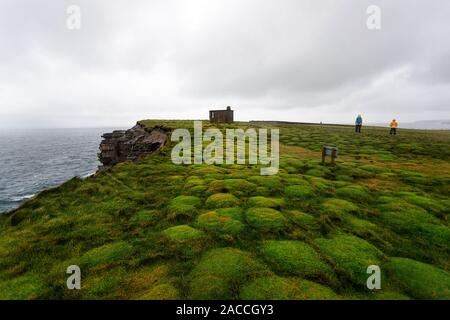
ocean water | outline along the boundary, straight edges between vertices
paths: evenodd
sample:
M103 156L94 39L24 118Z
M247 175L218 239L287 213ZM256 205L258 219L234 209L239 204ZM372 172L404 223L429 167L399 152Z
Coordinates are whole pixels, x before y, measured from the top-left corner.
M56 186L75 176L85 177L95 172L99 164L97 155L102 133L114 130L106 128L90 129L50 129L10 130L0 129L0 213L16 208L27 199L31 198L38 192L50 187Z

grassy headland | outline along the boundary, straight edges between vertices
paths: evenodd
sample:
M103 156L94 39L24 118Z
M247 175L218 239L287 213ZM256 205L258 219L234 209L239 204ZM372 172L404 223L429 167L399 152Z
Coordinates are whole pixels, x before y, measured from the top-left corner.
M447 218L450 208L450 131L400 130L397 136L390 136L385 128L363 128L362 134L355 134L352 127L291 124L277 124L280 131L280 172L273 176L261 176L257 165L175 165L170 161L171 144L138 162L121 164L83 180L75 178L54 189L44 191L12 212L0 216L0 299L352 299L450 299L450 230ZM366 286L366 268L374 263L382 269L382 290L369 291ZM82 269L82 290L66 289L66 268L74 263ZM320 161L322 145L339 146L337 166L322 165ZM192 121L145 121L139 122L149 128L157 125L169 128L192 128ZM236 123L227 127L270 127L276 125L265 123Z

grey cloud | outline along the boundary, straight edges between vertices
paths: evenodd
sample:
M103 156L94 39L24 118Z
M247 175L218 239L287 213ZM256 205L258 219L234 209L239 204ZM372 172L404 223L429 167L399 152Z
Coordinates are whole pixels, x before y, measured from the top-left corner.
M66 1L41 1L5 0L0 3L0 126L15 126L27 123L64 126L92 126L127 125L141 118L204 118L209 106L234 105L238 109L237 118L242 120L277 118L281 120L351 122L355 113L363 112L374 122L384 121L392 112L405 121L422 120L424 116L434 119L450 118L450 67L449 63L450 3L444 0L430 2L418 0L373 0L315 1L311 0L225 1L214 0L166 1L162 0ZM380 5L382 12L382 30L372 32L366 28L366 7L371 4ZM82 28L78 32L65 29L68 4L78 4L82 11Z

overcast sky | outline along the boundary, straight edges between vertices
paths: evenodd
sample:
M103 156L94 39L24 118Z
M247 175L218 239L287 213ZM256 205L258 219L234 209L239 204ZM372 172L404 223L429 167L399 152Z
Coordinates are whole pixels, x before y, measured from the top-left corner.
M431 119L450 119L450 1L446 0L319 0L186 0L174 1L132 0L58 0L0 0L0 128L29 126L64 127L129 126L143 118L198 119L206 118L208 109L234 106L236 120L277 120L350 123L360 112L366 122L386 123L394 117L403 122ZM381 30L368 30L366 8L373 3L381 8ZM67 6L78 5L81 10L81 30L67 29Z

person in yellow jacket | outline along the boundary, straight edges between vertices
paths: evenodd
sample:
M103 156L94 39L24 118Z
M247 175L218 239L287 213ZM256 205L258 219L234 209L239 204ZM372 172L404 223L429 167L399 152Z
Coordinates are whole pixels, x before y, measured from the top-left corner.
M397 131L398 124L396 120L397 119L393 119L390 124L390 135L396 135Z

